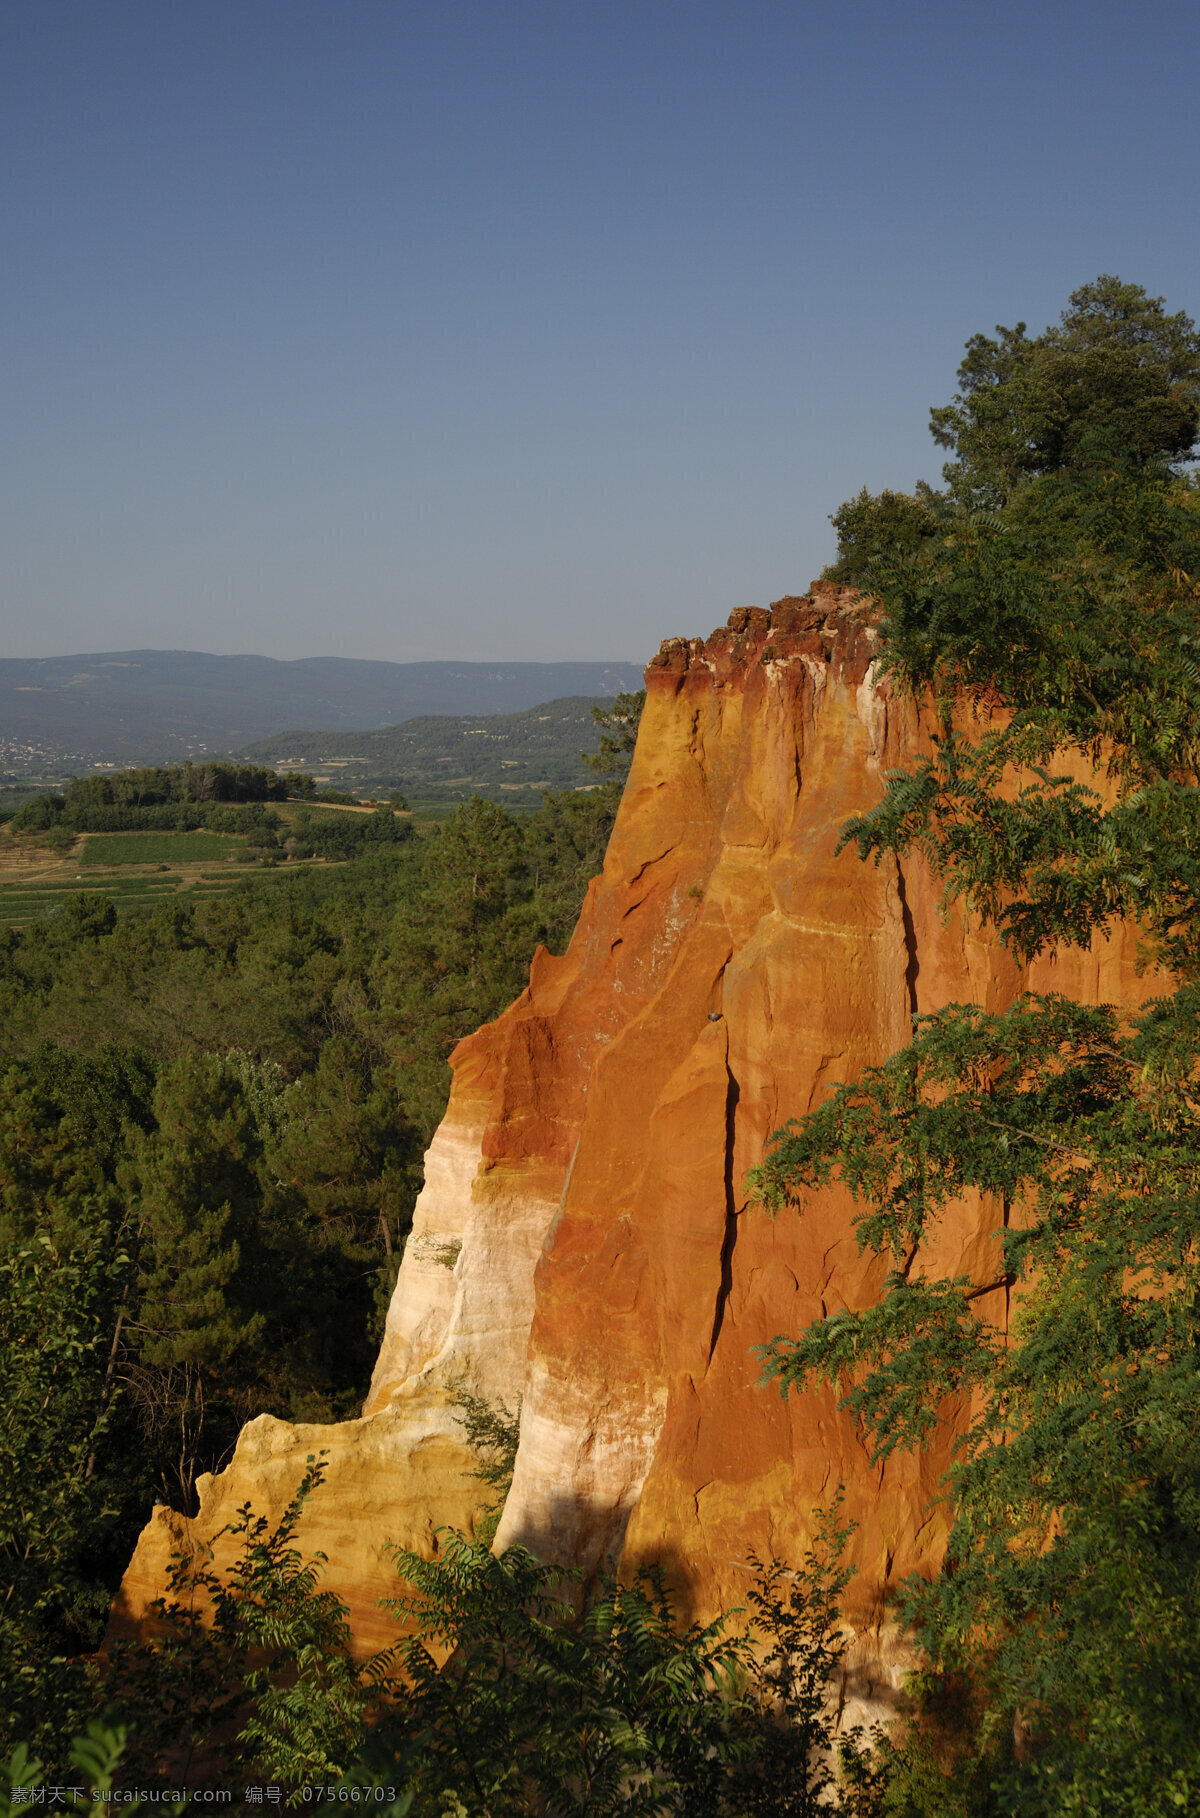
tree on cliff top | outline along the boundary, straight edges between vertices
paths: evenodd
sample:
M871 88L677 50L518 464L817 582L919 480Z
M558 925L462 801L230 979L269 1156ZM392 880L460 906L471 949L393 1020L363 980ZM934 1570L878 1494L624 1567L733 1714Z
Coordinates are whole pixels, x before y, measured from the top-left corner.
M995 340L981 334L971 337L958 372L959 390L951 404L930 411L934 440L956 456L943 472L952 488L970 503L1003 506L1024 479L1088 466L1174 464L1190 457L1200 425L1200 341L1193 322L1184 314L1166 315L1162 298L1151 298L1139 287L1104 274L1073 293L1059 325L1030 340L1022 322L1011 329L997 326Z
M1104 274L1073 293L1059 323L1031 339L1023 322L971 337L958 370L958 389L951 403L930 410L933 439L955 457L943 469L946 494L920 481L912 494L886 490L874 497L864 489L830 516L838 535L838 554L826 577L889 593L873 569L921 553L929 560L962 518L973 511L1012 511L1025 495L1036 511L1044 509L1048 495L1033 483L1057 475L1070 492L1088 474L1111 485L1119 480L1167 478L1191 458L1200 426L1200 335L1186 314L1167 315L1162 299Z
M957 454L935 536L892 536L877 512L868 575L885 608L885 660L894 684L941 706L943 731L930 756L888 777L883 801L844 832L864 858L921 851L956 900L1027 958L1058 942L1086 947L1121 917L1141 926L1148 954L1175 969L1176 989L1125 1020L1113 1008L1029 995L1001 1014L958 1004L919 1019L911 1045L778 1136L757 1181L767 1205L804 1207L805 1192L836 1175L860 1200L859 1242L889 1269L878 1305L834 1311L800 1335L764 1346L765 1372L788 1394L820 1376L837 1383L878 1459L920 1444L956 1397L967 1424L944 1490L954 1518L944 1568L932 1583L907 1585L904 1608L927 1654L920 1729L896 1808L915 1814L1167 1814L1200 1807L1200 1011L1200 492L1177 466L1194 440L1200 347L1192 324L1134 288L1105 277L1075 293L1061 327L1030 343L1020 328L970 342L955 404L934 415L935 434ZM996 1206L995 1275L987 1283L940 1275L924 1247L972 1191ZM1011 718L970 743L949 730L949 705L1006 706ZM1080 754L1109 771L1109 798L1065 775L1063 760ZM1010 1309L1003 1330L978 1311L989 1290Z

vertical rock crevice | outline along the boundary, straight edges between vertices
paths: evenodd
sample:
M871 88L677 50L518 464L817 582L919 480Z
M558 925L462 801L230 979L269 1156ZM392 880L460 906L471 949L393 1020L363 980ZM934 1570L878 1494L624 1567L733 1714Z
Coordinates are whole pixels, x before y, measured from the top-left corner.
M734 1152L737 1108L740 1097L740 1087L729 1066L728 1055L728 1041L726 1037L725 1159L724 1166L725 1218L720 1257L720 1278L708 1351L710 1364L721 1332L728 1298L733 1286L733 1259L736 1245L740 1210L736 1199L734 1173Z
M905 970L905 984L908 1012L914 1024L918 1014L917 984L920 968L918 945L914 921L907 894L905 876L903 867L897 858L896 865L897 891L901 914L906 959Z

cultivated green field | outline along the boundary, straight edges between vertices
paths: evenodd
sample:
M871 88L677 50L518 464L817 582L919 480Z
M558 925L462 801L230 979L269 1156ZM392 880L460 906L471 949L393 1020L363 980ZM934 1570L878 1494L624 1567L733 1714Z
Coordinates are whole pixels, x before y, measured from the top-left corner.
M83 891L109 896L120 914L145 909L166 898L205 899L225 895L245 879L263 877L265 867L250 856L254 839L209 832L142 832L79 835L65 845L15 837L9 829L0 827L0 929L47 919L59 912L67 895ZM278 873L339 863L338 858L286 858L280 853L276 861ZM288 803L277 805L276 812L285 832L305 813L312 822L313 808ZM370 808L318 806L316 818L346 815L356 818L371 814ZM452 811L451 805L441 803L431 819Z
M52 917L71 894L85 890L110 897L120 914L147 908L168 897L181 897L189 900L227 894L242 878L253 874L250 868L232 868L217 881L195 880L181 872L166 871L144 878L112 876L45 882L33 885L0 885L0 927L15 926Z
M82 891L109 896L120 914L149 907L165 898L181 896L191 899L225 894L245 877L262 873L249 857L245 839L205 832L175 833L166 832L84 835L62 848L35 841L22 842L6 831L0 833L0 928L47 919L58 913L68 895Z
M158 832L103 834L88 834L77 862L91 866L113 867L134 864L175 864L208 863L234 857L246 848L246 840L231 836L201 831L184 833Z

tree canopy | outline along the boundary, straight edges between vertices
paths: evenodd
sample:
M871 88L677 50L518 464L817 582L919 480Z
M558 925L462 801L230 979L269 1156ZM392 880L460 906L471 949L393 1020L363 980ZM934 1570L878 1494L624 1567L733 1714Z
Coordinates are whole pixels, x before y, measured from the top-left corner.
M52 917L0 935L0 1434L0 1754L21 1740L61 1767L72 1723L86 1719L89 1695L80 1657L97 1644L114 1589L154 1499L191 1511L198 1473L222 1467L245 1420L266 1410L300 1422L350 1418L360 1409L420 1181L422 1152L445 1106L453 1044L502 1009L523 987L536 943L566 944L589 877L599 868L619 791L609 787L550 799L539 813L517 817L477 800L416 836L391 812L298 821L296 836L315 841L346 826L357 836L349 862L304 873L270 872L217 899L174 900L124 916L99 892L71 893ZM253 802L217 810L246 815Z
M951 404L930 411L934 440L955 455L944 476L962 498L984 505L1005 505L1022 480L1088 466L1175 464L1190 457L1200 425L1200 338L1186 314L1166 315L1163 300L1107 274L1073 292L1059 324L1030 339L1024 323L971 337L958 372L959 390Z
M1075 293L1059 327L1029 341L1022 326L969 341L955 404L933 413L934 436L954 453L946 493L854 500L840 512L841 562L882 600L885 672L941 715L933 754L888 777L882 802L844 830L866 860L921 850L958 903L1025 958L1058 943L1087 946L1125 917L1142 929L1147 956L1172 968L1175 988L1134 1013L1030 994L1002 1013L959 1004L919 1018L910 1045L780 1134L757 1179L767 1207L803 1209L807 1191L836 1175L859 1199L858 1241L889 1268L877 1305L837 1309L803 1333L763 1347L764 1372L788 1394L823 1376L836 1383L877 1458L922 1444L952 1395L971 1410L944 1493L953 1517L945 1565L931 1583L910 1582L902 1605L926 1655L916 1727L890 1798L910 1814L1169 1814L1200 1802L1200 1319L1200 670L1200 493L1182 466L1196 439L1200 343L1191 322L1133 286L1105 276ZM934 1232L973 1193L995 1208L995 1274L988 1282L944 1277L927 1259ZM998 1327L979 1308L987 1290L1000 1290L1010 1317ZM1103 788L1077 781L1080 756L1108 778Z

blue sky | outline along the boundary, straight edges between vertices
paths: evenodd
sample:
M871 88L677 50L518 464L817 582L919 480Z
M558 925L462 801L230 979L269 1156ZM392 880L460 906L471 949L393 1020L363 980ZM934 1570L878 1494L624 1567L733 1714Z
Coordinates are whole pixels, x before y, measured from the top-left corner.
M1042 329L1080 283L1109 270L1200 316L1196 111L1200 8L1152 0L771 4L292 0L10 0L0 13L0 460L0 655L152 647L379 658L645 659L665 635L706 633L734 607L801 591L833 552L828 513L855 490L939 477L926 411L949 398L966 336L1020 319Z

